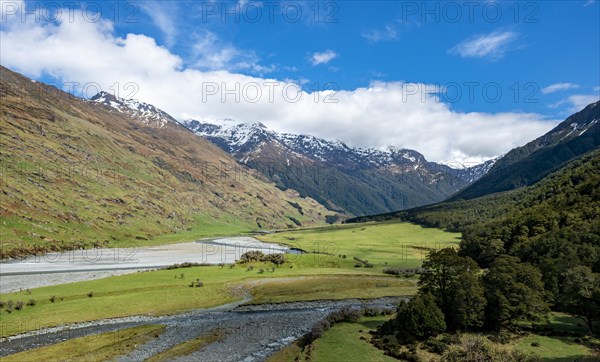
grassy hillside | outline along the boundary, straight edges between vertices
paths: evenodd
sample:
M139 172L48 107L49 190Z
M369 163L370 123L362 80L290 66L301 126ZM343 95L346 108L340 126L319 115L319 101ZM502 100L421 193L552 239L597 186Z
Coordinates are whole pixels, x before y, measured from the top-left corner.
M106 106L81 100L52 87L32 81L1 67L0 101L0 179L1 183L0 202L0 258L13 257L53 250L103 245L116 246L151 243L159 236L184 233L188 238L269 228L284 228L325 222L325 216L332 213L312 199L302 198L294 191L283 192L239 164L223 151L175 123L168 123L163 129L143 124L136 118L117 112Z

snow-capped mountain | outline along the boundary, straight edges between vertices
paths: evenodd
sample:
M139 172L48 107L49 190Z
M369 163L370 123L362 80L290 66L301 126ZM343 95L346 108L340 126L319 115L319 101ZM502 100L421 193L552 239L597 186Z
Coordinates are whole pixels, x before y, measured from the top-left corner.
M261 123L239 123L232 120L224 120L217 124L189 120L181 122L185 127L214 143L243 163L257 170L282 188L292 188L314 198L333 209L342 209L355 215L388 211L421 205L442 200L482 176L493 165L492 160L470 168L455 169L445 165L427 161L423 155L414 150L390 148L380 149L351 147L340 141L329 141L312 136L274 132Z
M231 120L224 120L221 125L201 122L194 120L182 121L183 125L198 135L207 138L237 158L241 163L247 163L255 158L261 157L260 152L269 142L276 143L290 154L297 157L304 157L316 161L326 162L335 166L350 169L373 168L388 168L400 165L422 166L432 168L438 167L440 172L452 169L453 174L461 178L472 181L482 176L493 165L494 159L472 167L456 167L428 162L423 155L414 150L389 148L384 150L371 148L350 147L339 141L330 141L307 135L280 133L268 129L261 123L237 123Z
M524 186L532 185L550 173L558 169L575 158L600 146L600 100L588 105L582 110L572 115L544 135L520 147L515 148L499 159L487 173L467 188L454 196L454 198L469 199L485 195L490 193L510 190Z
M124 113L137 118L144 124L159 128L163 128L169 123L173 123L178 124L178 121L162 110L152 105L135 100L118 98L109 93L102 91L91 98L89 101L105 105L119 112Z

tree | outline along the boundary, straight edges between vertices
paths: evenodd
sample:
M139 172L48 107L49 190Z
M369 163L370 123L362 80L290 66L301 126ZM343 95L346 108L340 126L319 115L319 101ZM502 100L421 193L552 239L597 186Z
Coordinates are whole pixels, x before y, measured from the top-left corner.
M600 320L600 274L592 272L591 268L584 266L577 266L565 272L565 277L560 298L561 306L564 310L577 316L584 320L589 329L590 333L593 333L594 322Z
M510 256L502 256L491 264L489 271L484 277L485 296L487 300L486 313L487 328L498 330L503 327L514 327L518 321L529 320L534 321L549 311L548 305L545 299L545 293L540 271L529 263L521 263L518 258Z
M402 301L399 306L397 316L393 323L393 329L397 337L401 341L408 342L414 340L423 340L429 337L434 336L442 332L446 329L446 325L444 321L444 315L436 303L433 296L429 293L424 293L416 296L409 302Z
M468 330L482 326L485 306L486 302L479 275L480 270L476 263L469 257L460 257L453 247L431 252L423 264L425 271L421 276L419 283L422 292L431 293L435 298L444 315L446 324L449 330Z

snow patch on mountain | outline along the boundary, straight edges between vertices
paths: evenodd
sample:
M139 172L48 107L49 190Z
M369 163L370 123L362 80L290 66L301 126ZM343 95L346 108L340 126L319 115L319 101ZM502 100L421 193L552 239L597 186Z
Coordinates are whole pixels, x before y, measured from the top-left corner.
M159 128L164 128L169 123L174 123L178 124L179 122L167 113L160 109L150 104L145 103L132 99L126 99L118 98L111 94L103 91L97 94L88 101L91 102L105 105L121 113L127 114L131 116L139 119L142 123Z
M471 183L482 176L493 166L495 160L491 160L481 164L469 167L449 161L446 165L429 162L417 151L392 147L382 149L355 147L351 147L340 141L329 141L312 136L277 132L269 129L262 123L243 123L226 119L213 121L210 123L193 120L182 121L183 125L198 135L208 139L236 157L240 162L247 164L260 155L260 150L267 142L276 145L289 155L308 158L314 161L328 163L344 169L359 169L372 168L404 171L409 170L416 172L421 169L434 175L442 173L449 173ZM287 158L285 163L289 166L290 162Z

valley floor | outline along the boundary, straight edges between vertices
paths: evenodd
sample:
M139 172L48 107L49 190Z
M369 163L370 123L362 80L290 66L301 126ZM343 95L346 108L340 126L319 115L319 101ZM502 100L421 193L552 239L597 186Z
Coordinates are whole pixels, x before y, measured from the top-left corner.
M233 263L229 258L227 264L146 271L94 280L27 289L0 294L0 354L3 360L53 360L49 356L65 357L67 353L73 353L73 359L101 360L118 357L122 360L139 360L151 357L155 360L188 360L194 356L208 361L217 360L262 360L293 342L331 311L347 306L359 307L369 305L393 307L398 299L415 294L417 278L410 272L400 277L384 273L385 269L394 268L409 271L420 266L429 250L458 245L460 234L450 233L406 223L373 223L300 230L260 236L261 242L276 243L307 251L303 254L287 254L287 262L278 266L269 262ZM352 339L361 337L344 331L332 340L350 344L349 350L366 347ZM326 356L336 352L327 352L328 338L315 342L315 356ZM88 345L99 351L97 355L80 355ZM201 255L189 254L186 261L202 263ZM221 242L206 243L212 248L224 247L221 251L231 250ZM381 352L366 343L374 356L381 356ZM19 275L23 278L40 279L41 275ZM20 309L6 307L23 302Z

